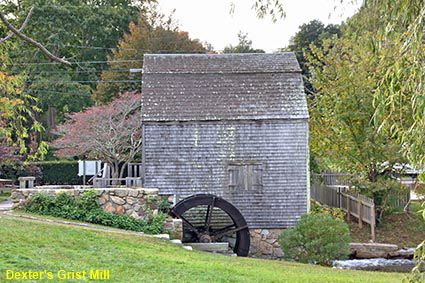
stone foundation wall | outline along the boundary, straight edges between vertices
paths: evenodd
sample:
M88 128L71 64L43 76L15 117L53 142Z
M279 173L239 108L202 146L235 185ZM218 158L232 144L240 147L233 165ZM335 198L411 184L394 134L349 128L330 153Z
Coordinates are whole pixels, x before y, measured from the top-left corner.
M183 226L182 221L183 220L179 219L168 218L165 223L163 227L164 227L164 230L168 231L172 239L183 240Z
M278 238L279 234L284 230L282 229L250 229L251 241L250 252L250 256L263 258L276 259L281 258L283 255L279 245Z

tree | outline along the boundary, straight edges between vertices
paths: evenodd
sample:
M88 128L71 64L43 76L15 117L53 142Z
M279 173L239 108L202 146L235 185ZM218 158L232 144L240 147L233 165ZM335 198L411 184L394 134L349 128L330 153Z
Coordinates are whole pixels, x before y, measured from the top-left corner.
M425 91L423 68L425 61L425 44L423 31L425 27L424 17L425 13L425 2L420 0L368 0L363 2L359 12L348 21L345 31L345 42L353 47L340 54L356 69L345 80L357 81L356 86L372 86L369 92L371 97L374 114L370 118L379 135L385 135L397 140L404 155L412 165L416 165L417 169L423 169L425 164L425 149L423 137L425 133L425 100L423 95ZM416 258L421 259L425 254L424 244L418 247ZM423 281L424 275L420 273L418 267L416 276L411 282ZM364 68L362 72L357 72L359 68L366 67L363 61L373 62L373 68ZM335 77L335 81L344 77ZM353 93L357 94L357 89L353 89Z
M334 36L340 37L341 33L339 25L330 24L326 26L318 20L313 20L308 23L301 25L298 32L295 35L291 37L289 47L282 49L285 51L290 51L294 52L300 65L304 79L304 84L306 93L311 94L315 93L309 80L310 74L307 64L307 56L311 55L310 46L312 44L316 47L322 46L324 40L328 39Z
M271 16L273 22L277 21L278 18L282 18L285 17L284 7L280 0L255 0L254 3L253 7L256 11L259 18L263 18L267 16Z
M402 147L394 137L386 132L379 131L379 126L373 123L373 119L375 111L373 94L377 91L379 81L385 74L389 66L383 65L379 56L375 56L365 45L364 40L368 40L366 36L354 39L351 33L344 33L342 37L326 40L322 48L317 48L314 44L310 45L312 52L309 58L312 86L317 92L314 96L309 98L311 118L311 152L328 168L354 173L364 177L358 185L364 194L374 198L378 211L379 218L386 211L391 193L390 188L402 188L399 184L392 179L398 170L396 165L405 164L406 161L402 154ZM381 56L389 56L385 51ZM391 64L390 60L387 64Z
M40 123L37 121L36 116L40 109L35 105L36 99L24 91L23 76L11 76L4 68L0 66L0 139L3 150L4 156L8 156L8 160L14 153L22 155L26 158L30 158L34 159L39 157L43 157L47 149L47 145L39 140L37 136L43 129ZM11 43L4 43L0 48L0 59L4 62L8 62L8 58L5 46Z
M11 146L9 142L4 137L0 137L0 165L2 165L6 163L15 161L20 159L21 156L16 154L19 148Z
M54 153L59 157L69 157L85 155L103 160L112 168L112 178L122 177L127 164L135 159L136 155L140 153L141 145L140 108L140 94L133 92L127 92L114 99L110 104L106 105L89 107L85 111L72 114L68 116L68 120L63 124L58 126L56 133L61 136L50 145L58 150Z
M93 96L96 102L103 104L109 102L120 92L135 90L140 89L141 79L141 73L129 73L129 69L141 69L143 66L143 57L145 53L165 53L169 54L178 53L204 53L207 51L197 39L194 40L190 38L187 32L180 31L171 18L167 19L153 7L152 9L140 14L137 23L131 22L129 26L129 32L124 35L123 39L118 42L118 49L113 51L112 56L108 57L109 70L102 72L101 79L105 83L99 83ZM123 70L121 72L116 70Z
M7 67L11 73L25 75L25 84L26 92L37 98L37 105L42 111L38 118L42 121L48 132L58 122L62 122L67 112L77 112L93 104L91 93L95 86L108 55L126 31L130 22L136 20L143 4L150 1L116 0L112 1L84 0L30 0L15 1L3 0L0 5L0 10L7 14L12 25L21 26L31 7L34 7L28 24L24 30L25 34L41 44L59 57L68 59L73 64L69 67L59 64L47 63L45 55L41 53L39 49L28 48L27 42L19 40L15 35L10 40L16 44L16 48L9 51L10 63ZM96 64L85 62L97 62Z
M394 0L364 1L360 11L350 22L350 31L358 37L367 37L368 41L364 48L369 49L373 56L379 58L381 67L386 67L385 71L378 81L378 86L374 95L374 102L375 108L374 123L380 126L381 131L388 132L398 139L406 156L412 164L421 169L425 168L425 149L423 137L425 133L425 102L424 98L425 88L423 70L423 66L425 62L425 45L423 31L425 27L424 17L425 11L425 2L420 0L406 0L400 1ZM423 282L425 276L422 271L422 261L425 257L425 241L417 247L415 254L417 265L413 271L409 282ZM425 179L423 172L419 178Z
M248 39L248 34L241 31L238 34L238 38L239 42L238 45L234 46L230 45L224 48L223 53L265 53L265 51L260 49L254 49L252 46L252 41Z
M70 66L71 64L70 62L58 57L54 55L48 50L40 43L27 36L22 33L22 31L25 27L27 24L29 19L32 14L34 7L32 7L29 11L22 25L19 29L15 28L7 19L3 12L0 9L0 19L4 24L9 31L10 29L10 31L5 37L0 39L0 43L1 43L9 39L13 36L15 35L19 37L28 43L34 45L50 59L57 62Z

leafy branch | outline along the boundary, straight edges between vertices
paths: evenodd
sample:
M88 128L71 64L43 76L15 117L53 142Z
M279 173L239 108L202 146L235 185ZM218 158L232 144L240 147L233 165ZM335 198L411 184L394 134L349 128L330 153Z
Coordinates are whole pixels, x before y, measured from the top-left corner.
M24 22L20 28L16 29L7 19L5 15L1 10L0 13L0 19L4 24L10 32L5 38L0 39L0 43L1 43L9 39L14 35L15 35L19 37L30 44L35 46L43 52L47 57L53 61L55 61L68 66L72 66L70 62L62 58L60 58L51 53L49 50L40 43L29 37L20 32L24 29L28 22L31 16L34 9L34 7L32 7L29 12Z

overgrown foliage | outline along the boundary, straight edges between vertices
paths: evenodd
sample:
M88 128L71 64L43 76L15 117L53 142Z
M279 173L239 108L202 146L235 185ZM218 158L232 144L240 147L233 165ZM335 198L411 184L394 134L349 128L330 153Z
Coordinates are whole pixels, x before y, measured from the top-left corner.
M395 212L395 211L403 209L403 207L397 207L395 204L400 198L405 199L406 194L410 194L410 187L405 185L394 179L383 176L378 176L373 182L359 177L357 181L353 181L353 185L359 190L360 194L364 195L373 199L374 201L376 212L376 217L378 224L382 221L385 214L390 214Z
M333 261L339 259L343 259L347 257L349 253L349 247L350 237L348 225L343 220L327 215L319 213L320 214L306 214L302 216L296 227L283 231L279 238L279 243L284 254L284 258L293 260L304 263L310 263L331 266Z
M142 221L125 214L121 215L104 212L99 206L97 199L98 199L97 192L92 189L81 194L80 198L75 198L65 192L59 193L55 196L50 196L43 193L37 193L25 204L24 209L27 212L64 218L109 226L117 228L153 234L163 233L162 226L165 220L165 215L160 213L157 217L151 215L150 219L146 221Z

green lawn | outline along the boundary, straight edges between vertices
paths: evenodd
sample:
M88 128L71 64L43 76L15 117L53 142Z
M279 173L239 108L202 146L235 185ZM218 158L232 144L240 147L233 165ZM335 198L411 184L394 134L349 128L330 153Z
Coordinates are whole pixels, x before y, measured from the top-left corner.
M352 271L344 271L310 265L255 259L230 257L185 250L164 240L132 235L109 233L81 228L55 224L48 224L25 220L12 219L0 215L0 282L83 282L87 281L118 282L230 282L303 282L339 282L343 283L356 282L401 282L404 274L395 274ZM85 280L79 279L57 280L59 270L80 272L94 270L110 270L111 280ZM6 280L6 269L21 272L34 271L43 271L52 272L54 279L50 280L45 277L41 280Z

